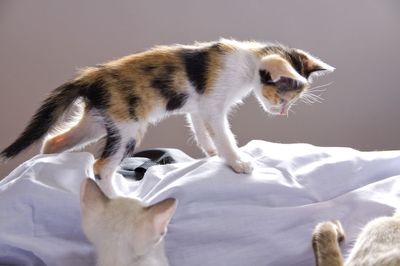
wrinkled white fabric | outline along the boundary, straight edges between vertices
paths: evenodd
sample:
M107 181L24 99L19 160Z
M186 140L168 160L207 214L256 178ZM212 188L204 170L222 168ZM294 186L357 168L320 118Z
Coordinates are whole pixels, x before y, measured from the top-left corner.
M177 211L169 227L166 242L168 257L172 266L227 265L231 266L296 265L313 265L314 261L311 246L311 232L318 222L333 219L340 219L348 235L343 248L348 249L362 226L374 217L391 214L400 203L400 151L361 152L348 148L335 148L317 147L306 144L278 144L261 141L252 141L241 149L255 158L256 166L252 175L236 174L217 157L150 168L142 181L129 181L117 175L116 184L123 194L140 198L150 204L174 196L179 201ZM92 174L93 157L87 153L67 153L59 155L38 156L21 165L5 179L0 182L0 265L23 265L95 265L94 251L85 239L80 228L79 185L83 178ZM13 263L18 259L24 263Z

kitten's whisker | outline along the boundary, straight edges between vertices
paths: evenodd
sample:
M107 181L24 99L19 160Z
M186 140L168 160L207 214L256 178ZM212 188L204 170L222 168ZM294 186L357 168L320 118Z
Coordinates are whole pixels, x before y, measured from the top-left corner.
M322 100L320 101L324 100L320 95L314 94L310 93L312 94L307 95L315 99Z
M321 99L320 101L319 99L314 97L310 95L307 95L303 98L306 99L310 104L311 102L311 104L316 102L321 103Z
M302 95L302 98L308 99L308 100L312 99L312 96L310 94L306 93Z
M309 91L313 93L318 92L324 92L328 89L316 89L315 90L311 90Z
M313 94L313 96L322 101L324 100L322 96L318 94Z
M321 95L322 94L315 94L318 93L322 93L326 91L326 89L320 89L326 87L332 84L334 82L332 82L318 86L310 88L306 91L304 93L302 96L303 102L310 104L317 102L320 103L324 100Z
M309 99L310 98L305 97L301 98L302 102L309 104L310 104L314 103Z
M306 104L309 105L310 105L312 104L313 103L308 100L304 98L302 98L301 101Z
M293 108L295 106L299 103L298 102L297 100L295 101L294 102L290 104L288 111L288 117L290 112L291 113L295 114L295 112Z
M332 84L334 82L332 82L318 86L309 88L308 91L315 91L313 90L317 89L321 88L326 87ZM324 90L326 90L325 88Z
M309 93L305 93L304 97L305 96L308 98L313 100L314 101L320 102L324 100L320 95L315 94L308 92Z
M310 95L308 95L308 96L311 101L321 103L321 99L320 101L319 99L314 97Z

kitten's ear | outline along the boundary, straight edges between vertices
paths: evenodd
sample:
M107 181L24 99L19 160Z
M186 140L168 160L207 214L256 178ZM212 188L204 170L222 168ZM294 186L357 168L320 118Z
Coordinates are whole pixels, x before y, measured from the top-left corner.
M84 210L88 210L93 209L104 206L109 200L109 199L101 190L94 180L90 179L91 178L87 178L81 183L80 192L80 197L81 209Z
M150 218L149 219L152 225L155 232L158 236L161 236L165 234L167 229L166 228L175 212L177 206L177 202L176 199L170 198L169 198L153 205L146 207L146 209Z
M274 54L266 56L261 59L262 68L265 69L270 74L272 81L276 82L278 80L282 77L284 77L296 80L302 83L307 83L307 80L296 71L289 62L279 55L275 54Z
M308 77L312 74L316 74L318 75L327 73L332 72L336 69L319 59L313 56L306 52L299 49L296 49L296 51L299 55L302 61L304 68L305 75Z

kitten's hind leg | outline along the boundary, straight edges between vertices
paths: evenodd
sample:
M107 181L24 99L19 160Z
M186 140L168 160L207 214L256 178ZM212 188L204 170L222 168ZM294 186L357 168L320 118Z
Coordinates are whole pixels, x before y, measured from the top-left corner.
M199 115L195 114L189 114L191 115L187 115L187 120L196 139L197 145L202 149L205 154L209 156L213 156L217 154L217 151L215 146L212 140L208 130L204 123L202 118Z
M106 130L107 132L105 145L102 153L99 159L97 159L94 165L94 171L95 177L99 183L100 186L105 194L110 197L116 197L118 194L113 185L113 178L116 170L122 159L130 154L135 150L137 135L140 130L138 123L131 122L127 123L116 123L107 117L106 126Z
M42 146L41 153L46 154L63 152L75 148L79 148L93 141L97 140L106 133L102 124L97 121L95 116L91 112L87 112L76 125L65 132L52 137L45 140Z

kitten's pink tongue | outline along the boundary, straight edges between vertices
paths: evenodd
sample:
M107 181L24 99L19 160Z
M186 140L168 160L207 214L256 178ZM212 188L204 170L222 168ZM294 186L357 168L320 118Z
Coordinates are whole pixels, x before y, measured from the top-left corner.
M287 115L287 110L288 112L287 107L287 103L284 103L282 106L281 110L280 115Z

